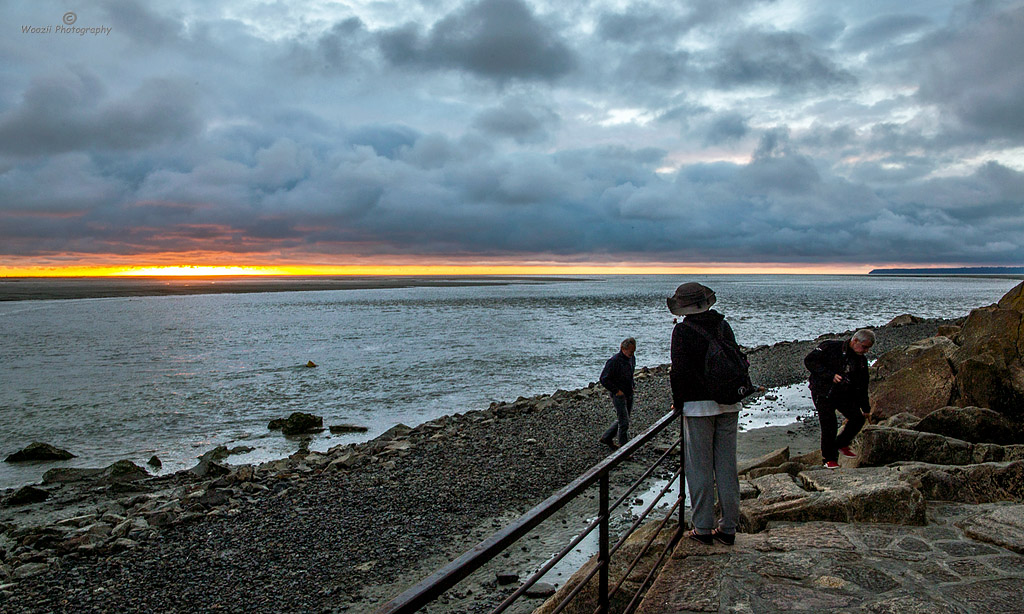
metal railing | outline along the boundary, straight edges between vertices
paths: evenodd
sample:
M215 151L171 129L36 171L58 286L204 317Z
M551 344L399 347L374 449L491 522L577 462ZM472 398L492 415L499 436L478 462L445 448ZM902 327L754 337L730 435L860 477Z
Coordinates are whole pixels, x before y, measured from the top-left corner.
M503 612L527 591L592 532L598 530L598 562L582 580L568 593L551 614L557 614L570 604L597 575L598 581L596 613L607 614L610 602L674 514L678 511L677 530L623 612L628 614L637 607L646 587L679 537L684 526L684 501L682 434L682 420L679 424L679 437L614 503L610 503L610 473L669 426L680 414L674 410L662 417L645 431L572 482L536 506L516 521L490 536L470 550L397 596L378 610L376 614L404 614L414 612L438 598L446 591L496 557L594 484L598 484L598 516L576 537L493 610L492 614ZM608 546L611 514L637 490L678 447L680 463L673 476L613 546ZM609 571L612 557L658 505L678 478L679 497L613 588L609 591Z

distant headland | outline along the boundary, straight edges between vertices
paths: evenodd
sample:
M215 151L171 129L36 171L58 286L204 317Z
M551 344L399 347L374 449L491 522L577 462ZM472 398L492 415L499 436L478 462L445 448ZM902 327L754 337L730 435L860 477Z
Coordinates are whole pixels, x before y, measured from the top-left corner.
M1024 267L951 267L949 268L884 268L871 270L868 275L922 275L926 276L951 275L976 276L980 275L989 276L1001 276L1024 277Z

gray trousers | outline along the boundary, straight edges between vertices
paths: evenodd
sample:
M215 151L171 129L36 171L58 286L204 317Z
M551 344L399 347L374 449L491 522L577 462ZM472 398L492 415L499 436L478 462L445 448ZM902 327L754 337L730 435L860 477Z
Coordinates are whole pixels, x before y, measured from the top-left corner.
M684 417L685 449L685 476L691 501L693 526L698 534L709 534L717 526L723 533L732 534L736 532L739 516L739 487L736 456L737 443L738 411L706 417ZM716 488L723 518L715 525L715 495Z

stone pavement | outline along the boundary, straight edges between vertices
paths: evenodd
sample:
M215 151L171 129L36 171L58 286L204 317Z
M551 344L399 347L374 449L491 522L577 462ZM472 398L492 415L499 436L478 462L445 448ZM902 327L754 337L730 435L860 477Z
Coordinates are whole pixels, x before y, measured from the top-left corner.
M916 614L1024 612L1024 505L1016 503L969 504L928 502L926 526L827 522L772 522L765 532L738 535L735 546L704 546L688 539L679 543L637 611L641 614L661 614L695 612L743 612L768 614L778 612L854 612Z

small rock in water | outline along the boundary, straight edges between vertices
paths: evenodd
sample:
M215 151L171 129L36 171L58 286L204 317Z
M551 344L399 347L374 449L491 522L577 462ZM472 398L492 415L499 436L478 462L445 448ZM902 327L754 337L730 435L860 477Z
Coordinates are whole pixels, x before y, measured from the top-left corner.
M368 427L350 424L341 424L339 425L332 425L328 428L332 434L357 433L368 432Z
M162 467L162 462L155 454L148 460L147 464L153 467L158 469Z

